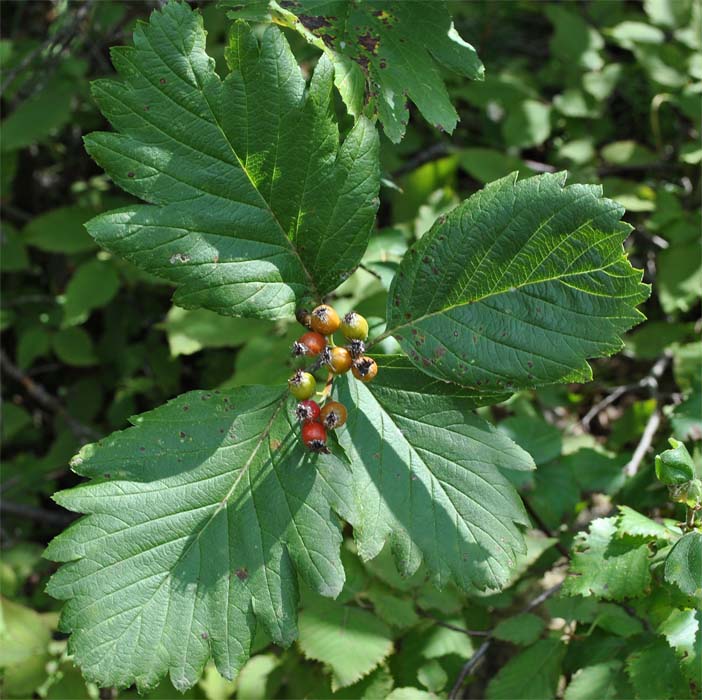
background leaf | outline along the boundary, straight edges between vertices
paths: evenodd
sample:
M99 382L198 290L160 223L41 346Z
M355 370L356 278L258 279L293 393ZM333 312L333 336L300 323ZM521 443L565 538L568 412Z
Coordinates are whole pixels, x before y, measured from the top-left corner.
M317 45L331 55L335 69L335 82L350 113L357 117L364 108L363 86L366 86L372 110L376 112L389 139L397 144L404 135L409 116L407 101L411 100L428 122L443 131L454 132L459 117L453 106L436 63L464 77L482 80L484 69L473 46L460 37L454 26L445 3L415 0L409 5L405 2L386 2L381 6L372 4L352 4L338 0L300 0L294 4L270 2L271 15L261 11L257 19L270 21L272 14L277 22L288 25L314 40ZM234 0L224 0L223 6L237 8L230 13L233 18L249 8Z

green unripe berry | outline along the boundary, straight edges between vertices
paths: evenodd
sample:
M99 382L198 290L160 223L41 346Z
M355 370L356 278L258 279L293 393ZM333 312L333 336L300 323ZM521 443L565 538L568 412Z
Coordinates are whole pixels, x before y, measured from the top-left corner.
M314 395L316 391L316 381L313 375L299 369L288 381L289 390L294 397L300 401L308 399Z
M340 329L346 339L355 340L365 341L368 336L369 328L367 320L361 315L354 311L346 313L341 322Z

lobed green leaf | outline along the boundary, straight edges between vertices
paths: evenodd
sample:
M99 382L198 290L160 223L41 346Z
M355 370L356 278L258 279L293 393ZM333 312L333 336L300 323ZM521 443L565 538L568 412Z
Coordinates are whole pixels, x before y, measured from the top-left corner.
M292 316L298 298L310 295L319 298L333 289L355 269L365 249L377 206L379 180L377 131L365 117L358 120L341 145L332 107L332 67L328 58L321 58L308 89L282 32L271 26L258 41L244 22L234 24L226 53L232 72L222 81L205 49L205 33L200 15L185 3L171 2L135 29L134 46L113 49L112 60L122 80L96 80L92 93L117 133L94 133L85 138L87 150L121 188L152 205L126 207L95 218L86 225L97 242L146 270L177 284L176 303L186 308L205 307L226 315L252 316L272 319Z
M90 483L56 494L56 502L71 510L89 514L52 541L44 556L65 563L49 582L48 593L67 602L61 618L61 630L71 632L70 649L86 678L104 685L154 687L167 671L175 687L182 691L196 683L210 655L221 674L231 680L246 659L258 622L276 643L287 645L297 636L297 575L321 595L336 596L343 586L344 572L340 557L341 530L329 506L348 489L348 469L333 455L313 456L301 445L292 406L280 389L257 386L222 392L191 392L133 420L134 426L84 448L72 464L75 471L92 479Z

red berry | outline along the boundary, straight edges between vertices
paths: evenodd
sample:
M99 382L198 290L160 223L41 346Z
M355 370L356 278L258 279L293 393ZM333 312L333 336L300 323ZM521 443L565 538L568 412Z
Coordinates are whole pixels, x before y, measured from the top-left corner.
M335 429L344 425L347 419L347 408L342 404L335 401L328 401L321 410L320 417L321 423L329 429Z
M324 336L316 332L309 332L302 335L293 345L293 355L298 356L308 355L309 356L317 356L323 351L326 346L326 340Z
M304 424L318 420L320 415L320 406L313 400L308 400L310 399L299 402L296 409L296 415L299 421Z
M310 422L303 425L301 430L302 440L305 446L313 452L327 452L326 444L327 440L326 428L320 422Z

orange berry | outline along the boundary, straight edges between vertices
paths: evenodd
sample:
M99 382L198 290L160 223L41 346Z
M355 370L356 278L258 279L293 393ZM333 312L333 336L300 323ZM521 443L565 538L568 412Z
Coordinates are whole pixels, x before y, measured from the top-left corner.
M377 375L378 369L377 363L371 357L364 356L353 362L352 372L355 378L365 383L372 381L375 377Z
M336 332L341 325L341 321L336 311L329 305L324 304L316 307L311 314L311 329L324 335L330 335Z

